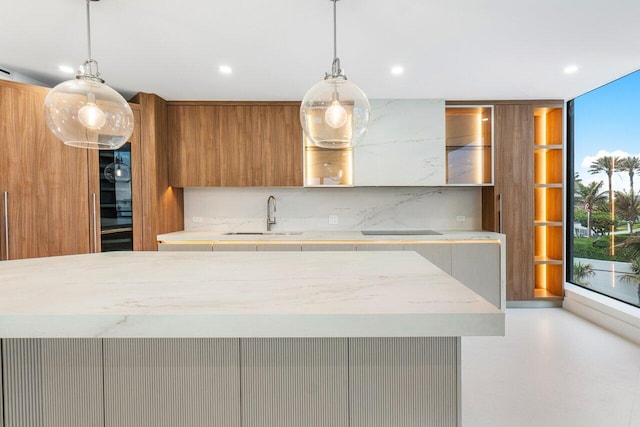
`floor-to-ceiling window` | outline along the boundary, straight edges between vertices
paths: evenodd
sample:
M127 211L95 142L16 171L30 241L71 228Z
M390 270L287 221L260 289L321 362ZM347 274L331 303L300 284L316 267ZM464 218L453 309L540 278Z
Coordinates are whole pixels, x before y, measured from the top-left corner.
M640 70L580 96L569 102L568 109L569 180L568 211L572 214L568 223L569 237L567 246L569 263L568 280L576 284L640 307L640 195L640 88Z

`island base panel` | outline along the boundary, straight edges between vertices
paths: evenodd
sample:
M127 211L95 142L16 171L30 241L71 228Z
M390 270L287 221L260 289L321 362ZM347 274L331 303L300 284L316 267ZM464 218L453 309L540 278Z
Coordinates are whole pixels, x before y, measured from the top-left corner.
M5 427L50 427L76 426L95 427L104 427L103 395L102 340L97 339L3 339L2 344L2 384Z
M2 339L2 372L5 427L43 426L88 427L150 426L159 427L186 425L198 427L216 425L261 427L306 426L375 427L388 425L455 427L460 426L460 337L426 337L422 338L216 338L42 339Z

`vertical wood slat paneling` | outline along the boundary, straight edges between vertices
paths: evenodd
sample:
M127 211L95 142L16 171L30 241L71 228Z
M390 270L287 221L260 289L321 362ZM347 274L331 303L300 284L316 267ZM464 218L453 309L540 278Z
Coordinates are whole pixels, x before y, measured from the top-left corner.
M88 427L102 427L104 422L103 399L102 339L46 339L42 340L43 412L47 427L65 427L69 426Z
M103 426L103 413L101 340L93 339L4 339L3 344L3 375L5 383L5 415L6 427L96 427Z
M457 427L459 422L458 397L460 392L458 378L459 373L457 365L458 349L456 338L430 338L349 338L349 379L350 427L384 427L388 426L419 427Z
M239 339L104 339L105 396L105 427L128 427L211 426L240 427L240 388Z
M91 427L104 425L110 427L159 427L180 425L199 426L241 426L255 427L324 426L457 426L459 422L459 339L453 338L301 338L297 339L89 339L5 339L2 343L2 378L5 382L5 427ZM104 341L104 397L101 345Z
M3 344L3 375L5 383L5 417L6 427L43 427L41 392L42 385L41 376L41 341L25 339L4 339Z
M242 370L241 374L243 427L315 427L348 426L348 358L347 339L331 338L310 338L284 339L241 339Z

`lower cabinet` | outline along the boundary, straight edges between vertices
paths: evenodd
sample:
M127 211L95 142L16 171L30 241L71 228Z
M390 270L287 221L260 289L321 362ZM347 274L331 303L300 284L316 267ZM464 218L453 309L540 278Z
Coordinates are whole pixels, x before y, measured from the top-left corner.
M348 243L331 243L327 244L323 243L306 243L302 245L301 251L356 251L356 245Z
M212 243L158 243L158 251L212 251Z
M223 244L216 244L214 243L212 247L212 251L257 251L257 244L245 243Z
M257 245L257 251L301 251L301 244L297 243L277 243L275 244L261 244Z
M388 243L359 243L355 246L357 251L402 251L404 244Z

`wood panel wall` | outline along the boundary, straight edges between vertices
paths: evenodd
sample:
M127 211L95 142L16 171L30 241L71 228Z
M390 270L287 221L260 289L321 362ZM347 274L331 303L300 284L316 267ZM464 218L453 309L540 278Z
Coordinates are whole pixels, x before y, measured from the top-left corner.
M133 238L133 246L134 250L143 250L144 246L144 209L143 196L145 189L145 177L143 174L143 153L141 137L141 109L139 105L135 104L130 104L134 115L135 129L130 139L131 147L131 170L132 178L131 182L132 200Z
M495 197L502 197L502 232L507 235L507 300L532 300L534 296L534 202L533 181L534 177L533 162L533 105L495 105L495 116L496 170Z
M154 94L138 93L132 101L140 105L141 117L141 132L142 168L141 172L143 179L142 203L143 227L142 245L134 248L136 250L157 250L157 235L164 233L182 230L184 226L183 189L169 186L169 166L168 116L166 101Z
M87 175L88 163L86 150L66 146L51 133L46 124L43 112L43 102L48 92L48 88L0 80L0 205L5 191L8 196L9 236L5 233L3 220L0 233L1 259L7 259L5 244L9 239L9 259L16 259L85 253L89 252L88 184Z

